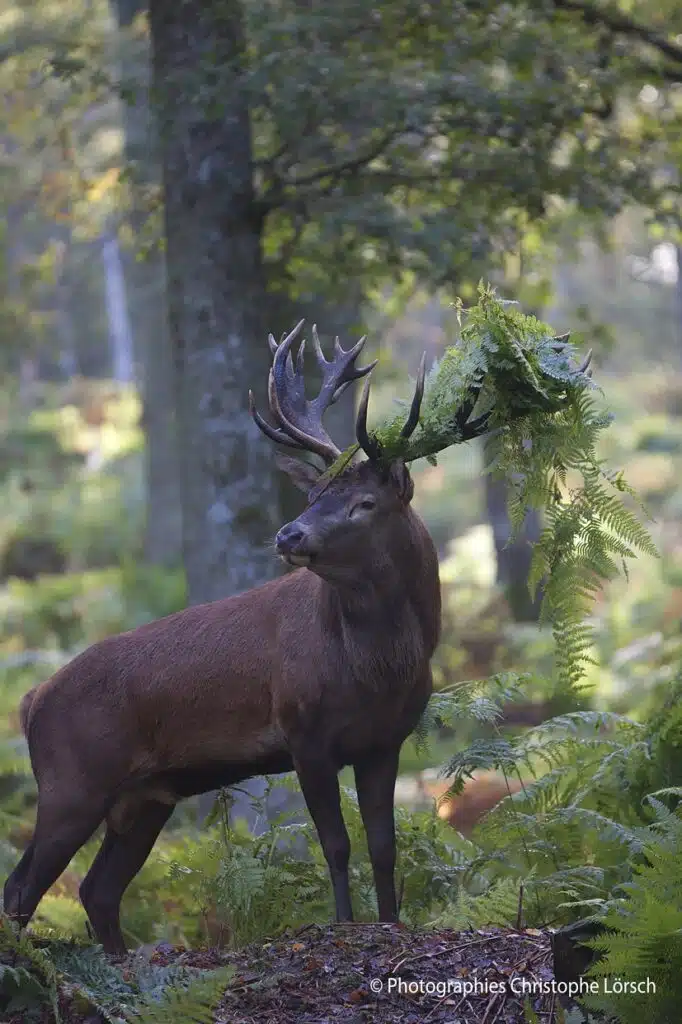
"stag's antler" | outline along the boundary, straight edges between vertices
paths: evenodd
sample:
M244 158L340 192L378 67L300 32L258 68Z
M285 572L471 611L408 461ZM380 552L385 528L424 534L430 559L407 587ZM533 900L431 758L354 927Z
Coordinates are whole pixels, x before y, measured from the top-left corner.
M338 336L335 340L333 359L327 360L322 351L316 326L312 327L313 343L317 362L322 374L322 386L316 399L308 400L305 395L304 362L305 341L301 341L295 365L291 355L291 349L304 324L303 320L278 344L271 333L268 340L273 357L268 383L268 391L270 411L278 426L273 426L263 419L256 409L253 395L249 391L249 404L252 417L263 433L278 443L319 455L327 465L331 465L341 453L323 427L322 420L326 409L333 404L354 381L369 374L377 361L363 367L355 367L355 361L365 344L366 335L347 351L341 347Z
M358 443L369 459L374 461L380 458L381 452L381 447L376 437L370 435L367 429L367 415L369 398L370 380L368 379L365 383L357 414L356 425L356 435ZM401 430L401 436L406 439L410 437L418 423L421 404L424 391L426 354L424 351L420 364L417 376L416 386L407 420Z
M443 423L438 433L405 446L402 454L407 461L432 455L454 444L475 439L489 432L493 409L488 410L474 419L470 419L478 400L484 381L483 377L470 387L468 394L448 423ZM369 394L369 381L366 381L358 411L356 430L358 442L370 459L376 460L397 455L394 443L388 452L383 450L380 439L373 433L368 432L366 419ZM420 364L415 391L408 417L399 434L405 441L412 435L419 420L420 407L424 391L425 354ZM575 372L591 376L593 372L588 369L592 356L591 349L585 359ZM563 351L567 346L569 334L556 338L554 347L557 352ZM514 418L527 414L527 409L520 405L511 414Z
M364 367L356 367L354 363L366 340L362 338L348 351L342 349L336 337L333 360L324 358L315 325L312 330L316 358L322 372L323 383L318 397L310 402L305 396L303 364L305 342L301 341L295 365L290 351L304 324L302 319L291 332L278 344L271 334L268 340L274 357L268 384L270 411L278 426L274 426L262 418L255 407L253 396L249 391L250 411L259 428L270 438L280 444L319 455L329 467L343 454L323 428L322 418L326 409L336 401L352 382L364 376L366 380L357 413L356 430L357 444L372 462L398 453L384 450L378 437L367 429L367 416L370 387L369 375L377 360ZM403 454L407 461L431 455L453 444L474 439L489 432L492 409L470 420L484 382L482 377L479 382L471 386L468 394L449 422L443 424L437 435L417 439L405 447ZM408 416L400 431L400 437L407 442L418 425L424 391L426 352L419 367L415 389ZM590 364L592 355L591 350L576 372L591 376ZM554 339L554 349L558 352L566 349L569 334ZM522 416L528 411L520 405L511 415Z

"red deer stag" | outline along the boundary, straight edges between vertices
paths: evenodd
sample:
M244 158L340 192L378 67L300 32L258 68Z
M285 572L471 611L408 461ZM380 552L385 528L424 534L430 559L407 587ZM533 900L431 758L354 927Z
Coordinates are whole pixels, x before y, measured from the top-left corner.
M280 465L309 496L305 511L276 534L276 551L295 571L240 595L194 607L96 643L23 698L19 711L39 791L34 837L4 887L4 911L25 926L46 891L104 820L106 835L79 893L96 937L109 953L125 953L119 908L124 891L143 865L178 800L262 774L296 771L328 864L338 921L353 920L348 876L349 840L341 812L337 774L344 765L352 765L374 874L380 920L396 921L394 791L401 745L416 725L431 693L430 659L440 636L440 593L437 555L425 526L410 506L414 483L403 461L386 462L366 423L370 381L367 377L356 423L357 440L367 457L330 480L311 464L280 455ZM273 362L269 378L269 405L276 427L260 417L249 395L252 417L270 440L319 457L328 468L340 454L321 423L325 411L353 381L369 374L374 365L355 367L364 339L345 352L336 341L333 359L326 361L313 328L315 351L322 374L321 392L313 401L304 397L303 342L295 365L290 353L303 321L278 345L270 335ZM424 360L403 434L408 438L417 425L424 384Z

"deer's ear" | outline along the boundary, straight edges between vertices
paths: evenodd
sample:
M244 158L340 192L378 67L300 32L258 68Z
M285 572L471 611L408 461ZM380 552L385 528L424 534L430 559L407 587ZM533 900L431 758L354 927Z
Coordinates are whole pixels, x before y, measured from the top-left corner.
M322 471L310 463L282 454L278 452L274 458L279 469L286 473L295 485L307 495L318 481Z
M414 492L414 484L409 471L405 463L402 459L397 459L389 466L389 478L397 493L401 501L405 504L409 504L412 499Z

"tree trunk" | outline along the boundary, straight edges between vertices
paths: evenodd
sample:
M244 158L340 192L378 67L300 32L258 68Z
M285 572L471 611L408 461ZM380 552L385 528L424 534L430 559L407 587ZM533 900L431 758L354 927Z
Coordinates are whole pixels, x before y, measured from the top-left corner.
M181 449L185 563L191 604L241 591L274 575L281 568L272 553L271 539L282 522L301 513L301 495L286 495L290 516L280 515L287 482L276 472L271 445L259 434L248 413L247 390L253 387L261 408L266 408L266 387L270 361L267 332L279 335L301 317L318 321L324 337L343 331L318 308L308 310L268 292L261 245L264 221L254 193L249 109L238 78L244 45L238 0L172 6L151 0L154 97L158 105L164 180L170 327L177 377ZM257 777L234 791L233 817L245 817L252 828L258 827L247 796L263 796L263 781ZM338 405L335 437L341 446L353 440L353 397L348 393ZM267 800L266 815L269 819L284 809L295 813L302 805L301 797L275 786Z
M140 259L128 261L125 266L129 280L135 357L141 382L145 444L146 523L144 539L144 561L149 564L173 566L182 563L182 523L175 399L174 371L165 312L166 276L164 254L159 244L151 247ZM138 242L148 216L145 189L160 187L161 171L149 96L150 54L147 34L134 30L133 21L147 6L139 0L111 0L119 34L119 63L124 84L134 86L122 104L126 161L130 171L131 209L129 219L134 239Z
M118 239L108 231L101 238L101 255L104 279L108 331L111 360L111 374L114 380L121 383L131 383L134 379L134 363L131 328L129 315L127 295Z
M240 89L239 68L244 46L241 9L236 0L211 1L203 5L152 0L150 9L153 95L159 128L163 172L170 339L175 365L183 521L183 551L190 605L241 592L272 577L278 568L270 542L279 525L279 485L271 445L260 435L248 412L248 389L252 388L263 408L270 360L265 319L267 296L261 246L263 223L254 195L250 117L246 99ZM245 817L253 829L255 817L242 790L260 797L263 779L250 779L234 793L233 817ZM200 810L206 811L209 797L201 802Z
M239 65L244 43L238 3L172 4L156 0L151 4L154 84L159 110L165 203L170 332L176 374L183 529L183 554L190 605L238 593L271 578L273 567L271 539L279 524L278 489L270 448L248 414L248 388L263 394L269 368L269 353L261 317L266 295L261 252L262 217L257 214L252 179L251 128L247 100L240 86Z
M513 619L517 622L538 622L542 598L542 588L538 587L535 600L531 599L527 584L532 557L532 545L540 538L541 524L539 511L531 508L518 535L510 544L511 526L507 511L507 483L504 479L495 477L488 473L484 475L485 503L488 521L492 529L497 563L497 582L504 590Z
M253 388L262 399L271 360L262 317L266 296L261 247L262 219L254 198L250 114L240 80L244 41L240 5L234 0L213 0L202 5L151 0L154 95L158 111L164 183L170 330L176 372L183 517L183 549L190 603L195 604L242 591L272 577L274 565L271 541L278 524L278 488L271 448L260 435L248 412L248 388Z

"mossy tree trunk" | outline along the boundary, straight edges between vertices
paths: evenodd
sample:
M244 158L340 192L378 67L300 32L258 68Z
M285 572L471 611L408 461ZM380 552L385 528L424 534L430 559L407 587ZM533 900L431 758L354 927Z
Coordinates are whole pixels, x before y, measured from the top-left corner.
M270 359L263 316L267 298L261 243L263 216L254 197L251 131L248 104L239 82L244 48L241 8L237 2L175 3L153 0L150 7L153 60L153 86L159 122L165 201L170 337L176 373L179 446L183 511L183 547L190 603L199 603L242 591L271 578L275 566L270 543L279 523L278 483L270 448L249 417L247 396L250 386L263 401Z

